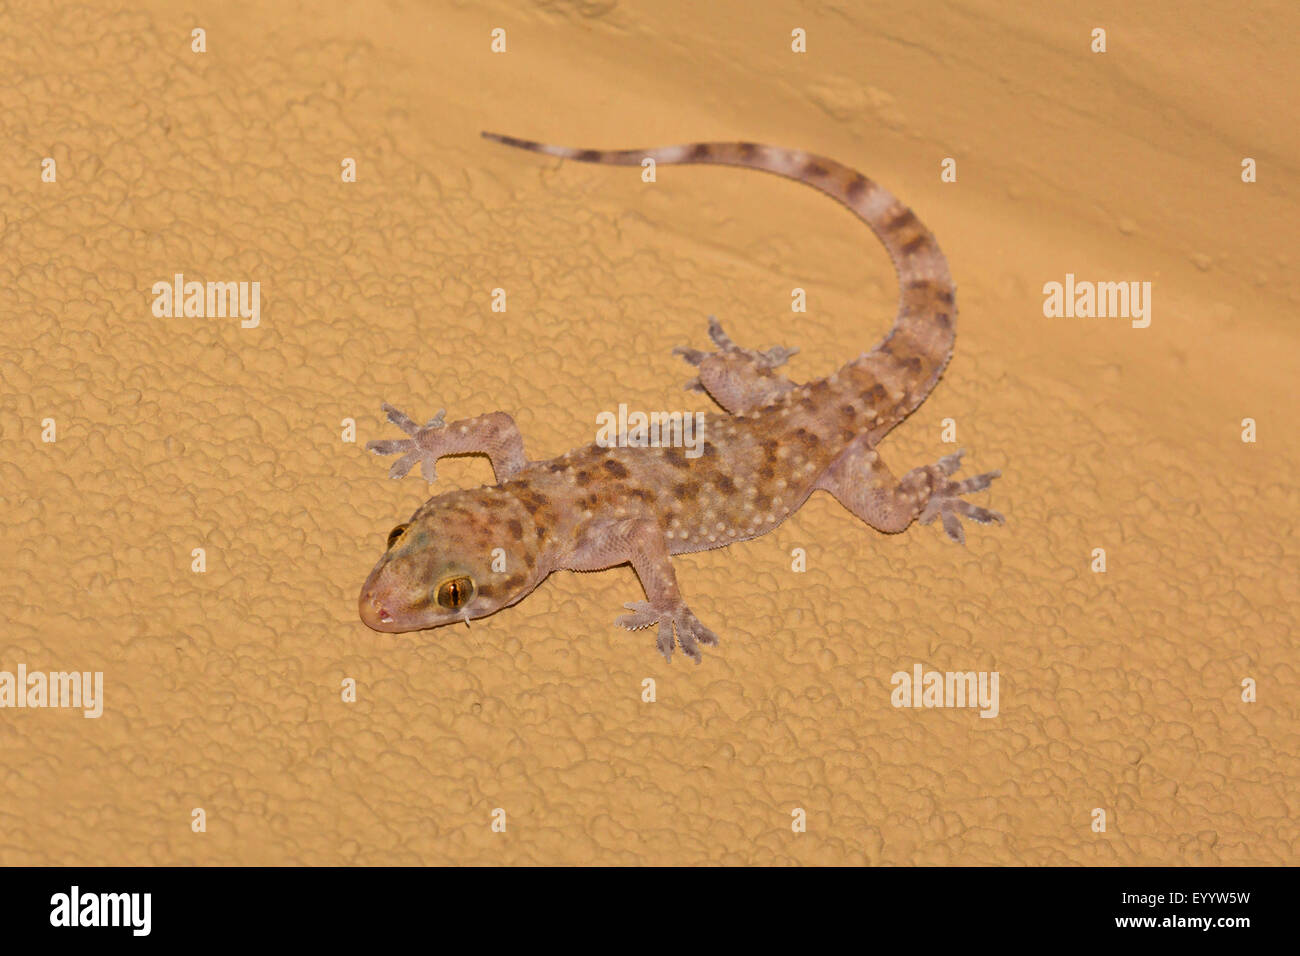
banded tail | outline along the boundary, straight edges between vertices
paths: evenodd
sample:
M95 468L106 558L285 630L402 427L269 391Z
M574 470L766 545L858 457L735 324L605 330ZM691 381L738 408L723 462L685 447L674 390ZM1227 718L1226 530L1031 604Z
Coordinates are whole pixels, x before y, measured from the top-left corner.
M894 325L883 341L852 364L888 390L893 401L891 427L918 406L936 382L951 356L955 335L955 289L946 260L933 235L907 206L874 181L839 162L797 150L750 143L698 143L650 149L603 150L567 148L483 131L484 138L511 146L565 159L602 164L639 166L646 157L660 164L709 164L738 166L765 171L812 186L846 206L870 227L892 258L900 285L900 301Z

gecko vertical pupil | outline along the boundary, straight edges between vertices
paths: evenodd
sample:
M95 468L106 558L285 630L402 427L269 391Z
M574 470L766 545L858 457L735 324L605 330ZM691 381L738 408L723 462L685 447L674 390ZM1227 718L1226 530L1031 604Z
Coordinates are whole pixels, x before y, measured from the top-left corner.
M405 532L409 525L404 523L393 528L390 532L387 539L387 547L391 548L396 540Z
M447 580L440 585L437 592L437 603L446 609L458 609L467 603L473 595L474 587L470 578L463 576Z

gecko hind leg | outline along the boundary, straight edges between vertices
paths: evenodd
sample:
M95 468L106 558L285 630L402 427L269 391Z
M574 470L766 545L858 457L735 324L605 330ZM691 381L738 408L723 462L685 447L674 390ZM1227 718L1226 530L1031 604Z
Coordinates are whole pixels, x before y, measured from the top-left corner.
M989 472L961 480L952 480L951 476L959 469L964 452L960 450L942 458L935 464L912 469L900 480L896 478L865 439L860 437L827 470L816 486L828 491L850 511L876 529L890 533L902 532L915 520L922 524L930 524L938 517L949 539L964 544L965 538L960 516L982 524L1005 523L1003 514L969 503L962 496L989 488L993 480L1000 476L1000 471Z
M709 316L709 336L718 348L710 353L687 347L677 347L672 351L699 369L699 374L686 385L686 389L706 392L725 410L732 414L739 414L765 405L797 386L794 382L774 371L785 363L798 349L779 346L760 351L737 346L724 331L716 318Z
M372 440L365 447L377 455L402 455L390 469L389 476L395 480L404 477L416 463L420 463L423 477L429 482L436 481L436 463L439 458L450 455L480 453L489 456L498 483L506 480L526 465L523 440L513 419L505 413L496 412L449 423L444 421L445 410L441 410L422 427L402 412L386 403L382 407L389 421L411 437L406 439Z

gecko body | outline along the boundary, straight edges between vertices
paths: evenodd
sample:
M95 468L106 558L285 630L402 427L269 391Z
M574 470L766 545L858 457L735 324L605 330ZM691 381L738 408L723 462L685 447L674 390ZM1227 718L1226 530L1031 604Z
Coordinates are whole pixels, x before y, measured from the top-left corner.
M702 143L656 149L609 151L572 149L486 133L487 139L560 158L616 165L699 163L734 165L771 172L812 186L848 207L872 229L893 259L901 288L895 324L881 342L825 378L798 385L776 371L795 350L778 347L760 351L738 347L711 317L712 350L675 349L699 373L686 387L706 391L723 410L705 417L699 457L690 457L680 448L583 446L549 461L528 461L515 422L501 411L447 424L440 414L423 427L386 404L387 417L410 437L367 444L377 454L401 454L389 474L400 479L418 462L431 482L438 457L477 452L490 457L498 484L434 496L389 535L388 546L360 591L360 618L376 631L409 631L478 618L519 602L554 570L596 570L630 562L648 599L630 604L616 623L631 630L658 625L657 648L670 659L676 645L698 662L701 645L716 645L718 637L698 620L681 595L670 556L746 541L773 530L818 490L827 491L870 526L889 533L938 519L953 541L965 541L960 516L982 523L1003 522L1002 515L964 501L963 495L986 489L999 471L955 481L961 451L895 478L876 451L880 440L919 405L937 382L952 353L956 315L955 290L946 260L929 230L881 185L837 162L800 151L747 143Z

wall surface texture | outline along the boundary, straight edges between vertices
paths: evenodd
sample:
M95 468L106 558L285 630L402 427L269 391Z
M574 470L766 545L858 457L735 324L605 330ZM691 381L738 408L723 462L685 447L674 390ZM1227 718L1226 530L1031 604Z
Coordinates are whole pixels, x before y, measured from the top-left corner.
M1297 158L1294 4L1132 3L626 3L604 0L523 3L15 3L0 7L0 670L103 672L103 716L67 709L0 709L0 864L772 863L779 864L1294 864L1300 861L1297 633ZM704 347L710 313L742 344L799 346L790 374L817 378L871 345L889 326L898 294L887 258L860 223L811 189L739 169L663 166L651 186L634 170L564 163L480 141L481 128L589 148L737 139L797 147L841 159L890 187L932 227L951 261L961 308L956 355L932 397L880 449L896 472L937 459L951 418L971 472L1001 467L1004 477L975 501L1006 513L1005 527L969 526L964 548L927 526L881 536L822 494L768 537L675 560L688 600L723 640L697 667L612 624L641 590L631 568L555 576L524 602L472 626L381 636L358 621L355 596L391 529L432 492L417 474L395 483L363 443L396 434L378 408L385 400L421 418L508 411L539 458L592 441L597 413L618 408L708 410L673 346ZM891 674L925 670L999 672L1000 713L891 706ZM153 315L153 284L174 277L260 283L261 321ZM1152 322L1043 316L1044 282L1150 281ZM492 481L485 458L455 458L439 466L442 490ZM807 313L791 313L793 288L807 290ZM1091 52L1093 28L1107 29L1107 52ZM492 289L507 290L507 312L491 311ZM791 52L793 29L807 31L807 53Z

